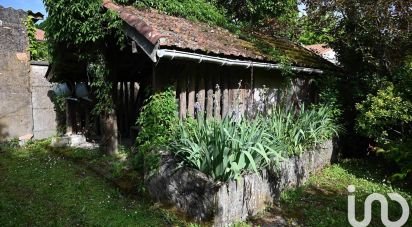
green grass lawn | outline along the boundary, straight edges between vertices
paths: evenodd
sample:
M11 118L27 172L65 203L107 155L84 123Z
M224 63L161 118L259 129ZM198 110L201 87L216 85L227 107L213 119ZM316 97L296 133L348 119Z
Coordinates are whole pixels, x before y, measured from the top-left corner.
M152 207L145 199L125 197L109 183L97 175L82 166L51 153L38 144L34 144L24 149L0 148L0 226L105 226L159 226L172 225L176 220L172 215L158 208Z
M23 148L17 148L0 146L0 226L131 226L183 226L189 224L183 221L179 221L174 214L153 206L147 199L138 195L126 196L100 175L86 167L80 160L98 164L91 167L98 167L104 163L109 163L109 170L113 168L114 159L103 158L95 154L80 150L74 150L69 155L65 149L60 152L47 148L48 142L38 142ZM303 226L349 226L347 219L347 185L356 185L357 208L358 221L363 217L363 202L368 195L374 192L382 193L397 192L404 196L411 206L412 194L404 186L397 188L387 181L389 174L384 166L378 166L376 162L351 160L331 166L311 177L305 186L282 193L280 207L276 209L276 215L280 215L287 220L296 222ZM391 220L395 222L401 213L400 206L393 202L389 206ZM380 207L375 203L371 226L382 226L380 219ZM406 226L412 226L411 220ZM274 212L268 211L264 216ZM249 226L245 223L238 226ZM117 171L112 171L115 177Z
M304 186L297 189L284 192L281 197L281 212L285 217L296 220L305 226L350 226L347 220L347 198L348 194L347 189L348 185L356 185L356 213L359 221L363 220L364 206L365 198L372 193L378 193L385 194L391 192L396 192L400 194L408 200L410 208L412 208L412 193L404 186L396 188L388 181L390 173L385 166L381 166L372 161L351 160L334 165L311 177L308 182ZM397 221L401 215L401 209L400 205L394 202L389 202L389 211L390 221ZM373 203L373 209L372 222L369 226L383 226L380 217L380 208L379 203ZM411 217L405 226L412 226L412 217Z

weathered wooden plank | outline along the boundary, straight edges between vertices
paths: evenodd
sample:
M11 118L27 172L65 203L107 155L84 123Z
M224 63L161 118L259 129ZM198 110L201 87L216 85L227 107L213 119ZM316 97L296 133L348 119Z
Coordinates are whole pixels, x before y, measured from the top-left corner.
M214 100L213 95L214 91L213 84L213 78L212 78L209 73L208 76L204 79L206 79L207 89L207 97L206 115L208 119L213 118L213 112Z
M135 95L135 82L133 81L129 83L129 89L130 93L129 104L128 103L129 109L129 114L131 122L130 123L130 127L134 126L136 121L136 119L134 115L134 111Z
M194 71L195 70L189 70L188 81L189 84L188 89L188 113L187 111L188 116L193 117L194 117L195 109L195 98L196 90L195 92L196 77Z
M185 75L181 75L178 77L179 91L179 117L182 119L186 118L187 112L187 82L186 77Z
M227 116L229 112L229 83L228 85L230 74L227 70L226 72L223 76L222 80L223 88L222 86L223 91L222 106L222 118L227 117Z
M197 115L204 115L205 111L206 98L205 83L205 76L201 71L199 75L200 77L198 85L197 101L198 107L198 111Z
M215 86L214 103L214 118L217 119L221 119L221 85L220 78L220 74L219 72L215 74Z
M123 133L123 135L128 135L129 130L131 125L130 124L131 119L130 118L130 114L129 97L130 97L129 90L129 86L128 82L124 82L124 93L125 91L124 100L124 121L125 127Z

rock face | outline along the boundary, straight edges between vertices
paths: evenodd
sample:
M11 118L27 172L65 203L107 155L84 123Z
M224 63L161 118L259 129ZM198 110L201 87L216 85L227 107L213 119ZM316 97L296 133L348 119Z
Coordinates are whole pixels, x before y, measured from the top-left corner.
M245 175L240 181L231 181L227 183L215 182L204 174L196 170L184 167L180 169L172 156L163 156L161 166L156 174L148 179L147 187L152 197L157 201L165 204L174 206L189 216L197 221L210 222L215 226L228 226L233 223L245 220L250 216L254 215L262 211L268 206L279 201L280 194L284 189L302 185L308 178L311 173L320 169L330 164L333 158L333 146L331 140L311 151L308 151L299 156L287 159L281 163L280 167L277 171L267 170L263 171L259 174L251 174Z

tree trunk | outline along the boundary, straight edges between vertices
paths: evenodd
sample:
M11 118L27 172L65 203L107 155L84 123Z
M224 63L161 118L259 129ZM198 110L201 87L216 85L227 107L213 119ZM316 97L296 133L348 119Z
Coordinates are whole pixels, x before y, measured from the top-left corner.
M117 153L118 151L118 134L117 117L115 111L113 111L113 112L105 114L101 116L101 120L102 138L100 146L101 146L101 150L105 153L109 155L113 155Z

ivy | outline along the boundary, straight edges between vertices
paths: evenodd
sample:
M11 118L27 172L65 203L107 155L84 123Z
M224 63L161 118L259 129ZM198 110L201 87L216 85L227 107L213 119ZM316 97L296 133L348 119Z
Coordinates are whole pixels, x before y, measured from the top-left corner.
M88 74L92 79L91 87L95 96L97 101L92 112L96 115L110 113L114 110L114 105L112 97L112 92L113 84L108 79L108 74L109 70L107 69L107 65L102 55L98 55L98 56L93 62L88 65Z
M28 37L29 41L29 45L28 50L31 56L31 60L33 60L44 61L49 60L48 49L47 43L38 41L36 39L36 29L35 25L33 21L33 17L32 16L28 16L25 21L24 23L26 27Z

